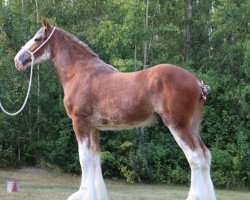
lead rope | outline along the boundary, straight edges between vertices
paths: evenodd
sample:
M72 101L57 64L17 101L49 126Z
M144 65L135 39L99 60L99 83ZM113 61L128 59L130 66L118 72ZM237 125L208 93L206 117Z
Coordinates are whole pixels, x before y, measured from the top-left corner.
M33 54L31 54L32 64L31 62L31 67L30 76L28 90L26 95L25 100L22 106L17 112L11 113L5 110L4 106L3 108L1 101L0 103L0 107L3 113L4 113L10 116L15 116L19 114L21 112L22 112L27 103L31 88L33 75L34 61L35 59Z
M25 99L25 100L22 106L17 112L11 113L5 110L4 107L3 108L1 101L0 103L0 107L2 111L3 112L8 115L11 116L15 116L19 114L21 112L22 112L27 103L31 88L33 75L34 62L35 60L34 54L41 48L45 45L52 36L56 28L57 27L54 27L51 33L47 39L43 42L43 44L38 47L34 52L29 52L31 51L27 50L26 51L31 54L31 60L32 60L31 64L31 68L29 84L27 93Z

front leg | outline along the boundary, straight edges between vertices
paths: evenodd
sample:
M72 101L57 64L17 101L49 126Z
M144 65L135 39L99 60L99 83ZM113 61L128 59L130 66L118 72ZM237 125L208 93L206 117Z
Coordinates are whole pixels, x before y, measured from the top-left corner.
M79 157L82 172L81 185L79 191L71 195L67 200L108 200L108 197L105 184L103 178L101 168L100 158L99 137L99 132L96 130L91 128L88 122L78 118L72 118L73 123L73 127L77 138L78 143Z
M94 149L92 148L91 147L91 129L88 123L82 119L74 118L72 118L73 123L73 127L77 138L78 144L79 157L82 173L81 184L78 192L75 193L71 195L68 199L69 200L97 200L97 194L95 180L95 171L94 162L96 153Z
M71 195L68 199L69 200L97 200L96 188L95 187L95 181L94 162L94 153L88 146L89 140L85 138L85 139L79 142L78 141L79 157L82 172L81 183L79 190L79 191Z

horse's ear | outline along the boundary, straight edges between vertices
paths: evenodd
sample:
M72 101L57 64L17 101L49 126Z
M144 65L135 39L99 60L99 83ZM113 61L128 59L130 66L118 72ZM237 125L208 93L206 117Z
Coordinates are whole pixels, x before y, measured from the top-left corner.
M42 20L44 26L47 31L49 31L51 29L51 25L49 23L46 19L46 18L43 17Z

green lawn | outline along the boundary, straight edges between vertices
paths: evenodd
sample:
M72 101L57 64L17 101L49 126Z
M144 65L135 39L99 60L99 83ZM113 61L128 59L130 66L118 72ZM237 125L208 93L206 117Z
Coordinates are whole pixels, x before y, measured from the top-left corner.
M32 168L25 169L16 171L6 171L0 170L0 200L66 200L68 196L78 190L80 179L80 177L61 174L52 173L45 170L40 170ZM180 200L184 200L187 195L188 191L187 187L157 185L141 184L129 184L121 181L105 180L109 195L109 200ZM222 190L217 190L217 200L250 200L250 192L246 192ZM7 193L7 180L13 180L15 179L20 181L20 193Z

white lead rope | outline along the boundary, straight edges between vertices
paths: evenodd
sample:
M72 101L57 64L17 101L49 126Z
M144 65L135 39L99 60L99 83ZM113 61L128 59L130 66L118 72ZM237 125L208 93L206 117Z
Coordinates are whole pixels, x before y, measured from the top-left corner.
M27 93L25 99L25 100L22 106L17 112L11 113L5 110L4 107L3 108L1 101L0 103L0 107L3 113L4 113L10 116L15 116L19 114L21 112L22 112L25 107L27 103L31 88L33 75L34 63L35 59L34 54L46 44L53 34L56 28L57 27L54 27L51 33L47 39L33 52L28 51L30 50L25 49L27 52L31 54L31 60L32 60L31 64L31 68L29 84Z
M8 115L11 116L15 116L19 114L21 112L22 112L27 103L31 88L32 82L33 73L34 63L34 58L33 53L31 59L32 59L31 68L30 77L28 89L25 99L25 100L22 106L17 112L11 113L5 110L4 107L3 108L1 101L0 103L0 107L2 111L3 112Z

